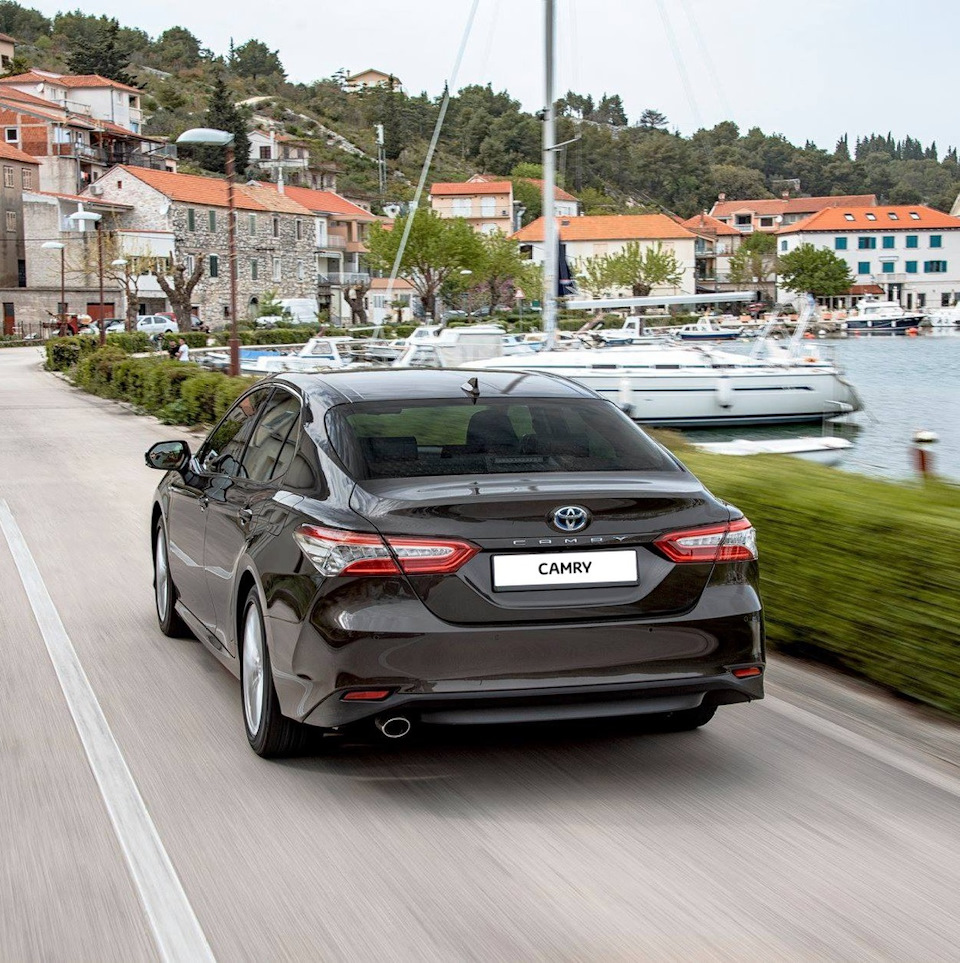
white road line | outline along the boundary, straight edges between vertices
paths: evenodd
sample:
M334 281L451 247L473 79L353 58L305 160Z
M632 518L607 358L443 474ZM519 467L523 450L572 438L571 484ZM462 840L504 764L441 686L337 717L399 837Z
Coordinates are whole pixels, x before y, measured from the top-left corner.
M952 795L960 797L960 780L912 758L896 750L888 748L867 737L843 727L816 714L778 698L768 696L761 704L781 715L888 766Z
M22 533L6 501L0 499L0 523L80 737L151 928L161 959L170 963L204 963L215 959L118 745L112 733Z

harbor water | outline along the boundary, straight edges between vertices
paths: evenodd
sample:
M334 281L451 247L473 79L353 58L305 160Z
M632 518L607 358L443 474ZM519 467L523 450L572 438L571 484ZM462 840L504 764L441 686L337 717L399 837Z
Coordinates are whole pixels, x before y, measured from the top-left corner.
M824 433L848 438L855 443L839 466L845 470L894 478L907 478L914 474L912 438L918 429L936 432L940 439L931 449L936 473L960 482L960 331L926 332L918 337L894 336L867 336L815 341L822 355L837 362L862 398L866 409L850 417L850 424L830 423L824 426ZM685 436L694 441L716 441L794 437L819 433L816 425L775 427L737 428L684 431ZM729 350L750 350L738 344Z

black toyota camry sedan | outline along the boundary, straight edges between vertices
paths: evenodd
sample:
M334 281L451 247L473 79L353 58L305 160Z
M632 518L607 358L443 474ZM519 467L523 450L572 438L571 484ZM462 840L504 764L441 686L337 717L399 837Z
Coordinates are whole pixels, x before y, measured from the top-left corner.
M194 633L241 681L243 723L252 749L266 757L302 749L309 727L346 732L374 724L386 738L401 738L418 726L649 716L658 730L693 729L709 721L719 706L763 697L764 638L754 529L738 510L714 497L686 468L607 400L561 377L516 372L396 369L279 376L256 384L229 410L195 454L181 441L158 443L146 455L148 466L167 471L155 494L151 525L157 614L164 634Z

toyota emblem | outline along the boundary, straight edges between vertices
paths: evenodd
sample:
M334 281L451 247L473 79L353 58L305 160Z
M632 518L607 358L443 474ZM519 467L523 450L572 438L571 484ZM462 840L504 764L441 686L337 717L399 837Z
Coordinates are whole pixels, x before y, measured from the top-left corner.
M591 517L587 509L577 506L565 506L552 510L548 520L558 531L566 533L574 533L582 530L590 523Z

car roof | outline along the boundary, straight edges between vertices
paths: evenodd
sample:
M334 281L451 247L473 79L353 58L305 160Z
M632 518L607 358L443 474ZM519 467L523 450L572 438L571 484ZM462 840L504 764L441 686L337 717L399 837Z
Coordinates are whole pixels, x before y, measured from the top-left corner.
M372 368L327 372L320 374L283 373L270 380L292 385L323 407L366 401L422 400L465 397L462 387L470 378L477 378L481 399L506 397L573 398L595 399L599 397L593 390L555 374L493 369L482 370L411 368L380 369Z

